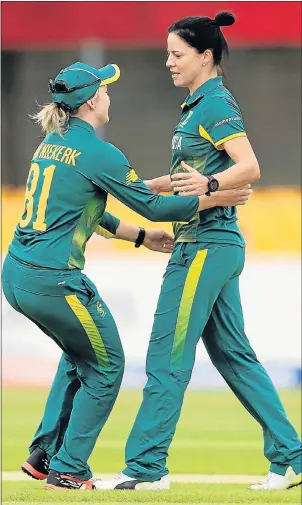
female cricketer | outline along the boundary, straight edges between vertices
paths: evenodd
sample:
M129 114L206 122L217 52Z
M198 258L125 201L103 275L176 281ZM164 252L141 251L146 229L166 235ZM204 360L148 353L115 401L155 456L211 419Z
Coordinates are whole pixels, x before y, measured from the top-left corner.
M245 333L239 290L239 278L244 265L244 240L238 227L235 207L218 207L196 213L188 223L174 223L175 248L166 270L156 311L147 357L147 383L144 389L142 403L126 445L126 469L112 481L100 481L95 485L100 489L169 489L169 479L166 459L180 414L185 391L190 379L195 358L196 345L201 337L214 365L242 404L263 428L265 457L271 462L269 475L262 484L250 486L254 490L279 489L292 487L301 483L301 445L297 434L287 417L274 386L252 349ZM175 86L188 88L189 94L182 107L181 118L175 129L172 141L172 162L170 175L148 181L148 185L156 192L173 190L180 195L198 195L206 193L209 199L219 191L250 183L259 178L259 165L246 135L241 112L233 96L223 85L220 69L222 55L229 50L220 27L234 24L234 16L229 13L219 13L214 20L205 17L189 17L176 22L169 28L167 65Z
M124 355L115 321L93 283L82 273L86 243L94 232L104 235L134 242L136 247L143 245L152 250L171 253L174 239L162 229L145 230L122 222L105 211L108 192L151 221L189 221L196 213L213 205L206 196L182 198L178 196L163 196L154 194L138 177L121 151L114 146L97 138L95 132L96 128L108 122L110 101L106 87L118 79L120 72L116 65L108 65L100 70L78 62L61 71L49 85L52 99L35 117L46 136L33 155L26 187L24 212L18 224L3 267L3 288L5 296L12 307L32 321L62 349L63 353L46 405L43 418L30 447L30 456L21 469L36 479L47 479L46 487L50 489L92 489L91 471L87 463L97 438L111 411L120 387L124 366ZM244 189L225 196L236 204L247 200L250 192ZM214 204L221 205L218 198Z

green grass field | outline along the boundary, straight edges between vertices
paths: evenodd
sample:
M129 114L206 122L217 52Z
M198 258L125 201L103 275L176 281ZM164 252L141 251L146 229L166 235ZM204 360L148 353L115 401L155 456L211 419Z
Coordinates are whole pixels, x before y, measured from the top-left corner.
M268 463L263 455L262 433L260 427L250 417L232 394L227 392L200 392L188 391L182 414L170 452L168 463L171 473L220 474L236 474L265 475L268 470ZM30 481L3 482L3 503L53 503L60 501L67 503L96 502L104 504L125 503L171 504L182 503L214 503L218 504L229 503L243 504L247 503L264 504L290 503L297 504L301 502L301 488L290 491L266 493L253 493L247 490L245 484L188 484L172 483L172 492L149 493L113 492L78 493L66 492L54 493L42 491L42 483ZM27 456L27 448L42 414L47 391L40 389L31 390L8 388L3 390L2 409L2 471L19 470L23 461ZM98 441L90 461L93 471L97 473L113 473L121 471L124 465L124 446L140 402L141 394L133 391L123 391L120 395L110 418ZM280 393L289 417L298 430L301 425L301 410L300 393L296 391Z
M63 503L71 503L75 505L82 503L97 503L115 505L122 503L132 504L145 503L150 505L161 504L167 504L172 505L181 504L201 504L205 505L212 504L255 504L260 505L269 504L273 505L286 504L300 504L301 493L296 489L289 491L264 493L256 494L246 490L246 486L242 485L230 485L182 484L172 484L172 491L150 492L141 492L121 491L101 492L97 491L88 493L68 491L58 492L49 492L41 490L41 483L31 482L27 484L24 482L18 483L18 491L14 482L5 482L3 488L3 505L8 503L19 504L39 504L46 503L51 504L60 502Z

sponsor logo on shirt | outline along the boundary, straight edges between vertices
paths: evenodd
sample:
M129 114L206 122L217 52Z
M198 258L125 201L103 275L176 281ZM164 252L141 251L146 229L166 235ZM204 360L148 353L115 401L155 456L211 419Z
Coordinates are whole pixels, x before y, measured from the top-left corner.
M105 317L106 313L103 307L99 301L96 302L96 306L97 312L102 316L100 317Z
M139 179L139 178L136 173L134 169L130 169L126 174L126 185L129 185Z
M182 138L181 136L175 135L174 135L172 139L172 149L175 150L181 150Z
M187 119L185 119L179 123L178 128L181 128L185 126L188 122L193 113L192 109L190 112L189 110L188 116L185 118Z
M228 123L232 121L242 121L242 118L239 116L234 116L236 117L231 117L223 120L215 124L214 127L217 127L222 125L226 123Z

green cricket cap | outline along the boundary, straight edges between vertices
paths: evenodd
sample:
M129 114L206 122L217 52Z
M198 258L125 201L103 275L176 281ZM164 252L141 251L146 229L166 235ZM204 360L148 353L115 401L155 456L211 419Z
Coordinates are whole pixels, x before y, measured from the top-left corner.
M118 66L114 64L108 64L107 66L97 69L81 62L77 62L61 70L54 80L49 80L49 90L52 95L52 101L56 103L60 103L73 110L77 108L93 97L99 87L100 86L107 85L117 81L120 75L120 70Z

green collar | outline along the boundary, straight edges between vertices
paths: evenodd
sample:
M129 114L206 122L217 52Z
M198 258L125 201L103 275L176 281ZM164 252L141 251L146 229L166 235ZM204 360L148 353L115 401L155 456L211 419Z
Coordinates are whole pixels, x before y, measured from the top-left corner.
M84 129L91 133L95 134L95 131L92 125L81 119L76 117L72 117L70 120L70 127L79 127Z
M190 106L207 94L216 88L223 85L222 77L218 76L219 77L212 78L208 80L197 89L193 94L188 96L183 104L181 106L183 110L186 106Z

